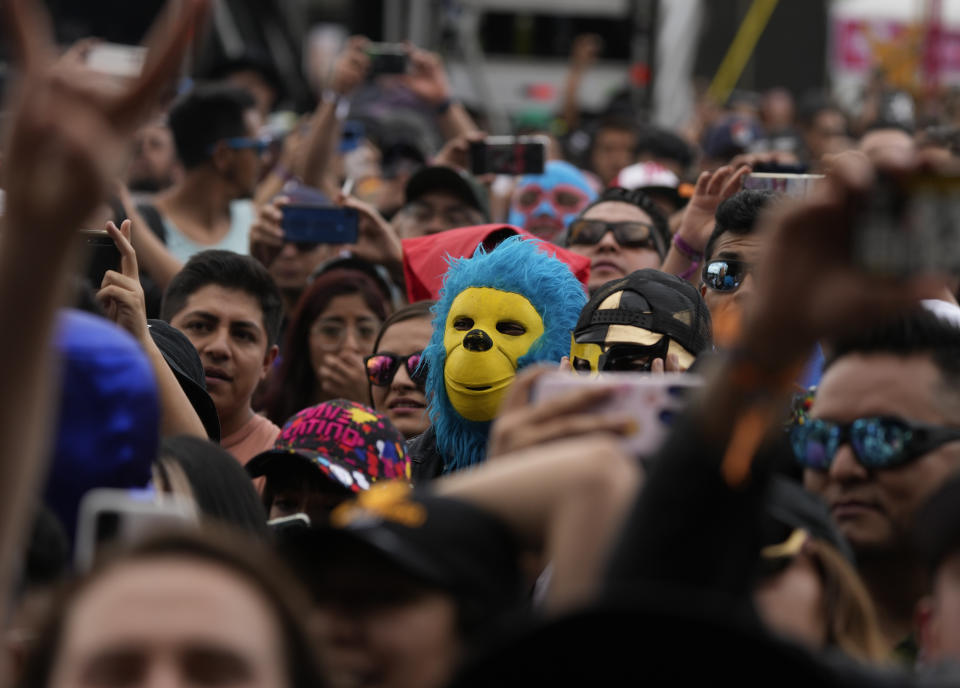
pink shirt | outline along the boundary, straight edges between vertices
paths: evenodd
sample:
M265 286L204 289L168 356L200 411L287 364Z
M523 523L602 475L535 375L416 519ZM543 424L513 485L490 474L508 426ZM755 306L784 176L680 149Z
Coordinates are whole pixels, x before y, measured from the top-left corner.
M228 451L243 465L258 454L272 448L276 439L280 433L280 428L263 416L255 413L251 419L235 432L230 435L221 438L221 447Z

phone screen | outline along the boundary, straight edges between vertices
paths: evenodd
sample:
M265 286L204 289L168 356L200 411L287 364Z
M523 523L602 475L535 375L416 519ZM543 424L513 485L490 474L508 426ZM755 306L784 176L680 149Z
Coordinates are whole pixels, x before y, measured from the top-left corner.
M359 233L357 210L349 208L297 205L289 205L282 208L282 226L285 241L300 244L355 244Z
M490 137L482 141L471 142L469 150L471 170L474 175L489 174L515 175L540 174L544 173L546 158L546 142L543 137Z
M403 74L407 72L409 59L407 52L403 45L382 43L374 43L369 46L367 52L370 58L370 73L374 75L389 74Z

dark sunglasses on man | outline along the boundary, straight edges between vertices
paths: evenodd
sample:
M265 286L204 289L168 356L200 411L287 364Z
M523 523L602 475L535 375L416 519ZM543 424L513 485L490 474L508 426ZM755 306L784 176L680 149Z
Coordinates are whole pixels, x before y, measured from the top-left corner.
M790 428L789 439L796 460L803 467L822 472L829 470L840 447L846 444L850 445L857 460L866 470L889 469L904 465L949 442L960 440L960 428L921 424L894 417L878 416L862 418L843 424L821 419L806 419Z
M720 292L732 292L738 289L752 269L752 265L744 261L729 259L717 259L709 261L704 267L701 276L702 282L710 289Z
M401 364L405 366L407 373L412 381L421 388L425 384L427 373L427 366L422 361L422 350L403 356L388 352L381 352L367 356L364 360L365 367L370 385L386 387L391 384Z
M620 246L626 248L646 248L656 251L662 255L662 251L657 240L656 230L652 224L641 222L608 222L600 220L579 219L570 224L568 241L570 245L594 245L600 242L607 232L613 232L615 239Z

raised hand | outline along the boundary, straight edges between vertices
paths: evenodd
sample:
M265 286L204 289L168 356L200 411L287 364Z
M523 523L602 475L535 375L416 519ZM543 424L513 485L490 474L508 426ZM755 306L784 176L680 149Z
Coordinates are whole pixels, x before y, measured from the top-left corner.
M121 89L114 81L109 84L74 60L58 61L49 21L38 3L30 0L7 0L5 17L21 76L10 104L2 183L7 197L5 220L8 231L41 233L55 239L70 235L107 195L114 179L121 173L134 132L151 111L163 89L176 75L197 23L207 6L207 0L188 0L171 20L161 19L154 30L146 64L140 77Z
M101 287L96 296L98 302L104 309L109 319L121 326L141 342L145 342L148 336L146 311L144 294L140 281L136 253L130 241L132 222L126 219L119 228L112 222L107 223L106 228L121 254L121 271L108 270L105 275Z

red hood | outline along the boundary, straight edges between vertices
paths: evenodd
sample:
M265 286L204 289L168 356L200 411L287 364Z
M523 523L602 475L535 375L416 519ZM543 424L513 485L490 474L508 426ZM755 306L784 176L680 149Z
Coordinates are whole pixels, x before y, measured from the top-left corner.
M471 257L480 243L490 250L505 237L495 236L500 234L517 235L540 242L541 250L565 263L577 279L586 287L589 277L590 259L544 241L518 227L505 224L489 224L454 229L431 235L402 240L403 252L403 264L408 302L438 298L444 275L448 267L447 257Z

